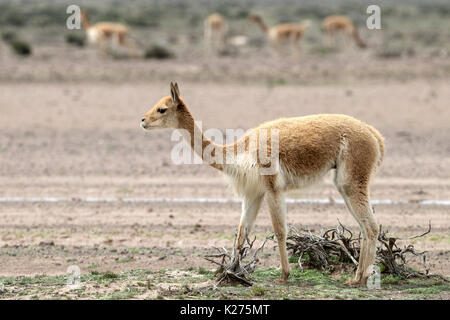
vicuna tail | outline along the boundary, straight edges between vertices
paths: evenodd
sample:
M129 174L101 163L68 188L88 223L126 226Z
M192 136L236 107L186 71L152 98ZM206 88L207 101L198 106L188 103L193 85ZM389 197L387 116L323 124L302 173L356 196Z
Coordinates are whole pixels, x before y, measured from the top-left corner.
M380 132L371 126L369 125L368 127L369 129L376 139L377 140L380 154L380 156L377 163L377 168L379 168L383 160L385 151L384 140L384 139Z

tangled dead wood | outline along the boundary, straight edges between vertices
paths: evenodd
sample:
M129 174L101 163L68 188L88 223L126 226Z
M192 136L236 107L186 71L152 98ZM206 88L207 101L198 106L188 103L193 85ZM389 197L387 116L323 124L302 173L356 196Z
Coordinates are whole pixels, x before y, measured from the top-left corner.
M302 264L315 269L334 271L337 267L352 264L357 268L361 245L361 238L359 234L356 238L351 231L339 222L339 226L326 230L321 237L308 231L299 232L295 227L290 227L290 233L287 239L287 249L292 251L291 259L296 256L299 267L303 268ZM437 275L430 275L428 267L426 263L426 251L422 252L417 252L411 243L403 248L396 242L400 240L410 240L422 237L431 232L431 223L429 223L428 230L419 235L407 238L403 238L393 237L388 235L388 230L383 230L380 226L376 256L376 264L380 267L380 271L386 274L390 274L404 278L417 277L437 277L447 280ZM408 266L408 259L413 256L420 257L424 271L416 270Z
M248 286L252 285L250 274L254 272L256 264L259 260L258 255L262 250L264 246L269 239L273 239L273 235L269 235L255 251L248 261L245 261L255 242L256 237L251 241L246 237L246 244L240 246L237 251L233 249L231 255L226 248L214 248L219 252L216 254L205 255L205 259L215 264L219 265L219 269L215 272L219 275L217 282L217 286L223 283L233 284L238 283ZM235 238L233 248L235 248L236 238ZM221 260L220 262L216 261L217 257Z
M300 231L293 226L289 226L289 234L287 238L287 249L291 252L290 261L297 262L301 270L305 267L331 271L346 267L357 268L361 245L361 235L356 236L347 228L339 222L338 226L327 230L321 235L317 235L308 230ZM397 240L410 240L424 236L431 232L431 222L427 231L419 235L407 238L392 237L380 226L376 256L378 265L382 273L395 275L403 278L420 277L437 277L445 281L449 281L442 276L430 274L426 261L426 252L417 252L412 243L402 248L397 244ZM224 248L214 248L219 252L204 257L220 267L217 271L218 277L217 285L225 283L240 283L248 286L252 286L250 275L255 270L256 264L259 260L258 256L269 239L273 240L275 236L271 233L254 252L251 257L247 257L253 246L255 239L251 242L247 237L247 243L239 248L237 253L234 249L231 254ZM425 271L414 270L407 265L408 258L413 256L420 257Z
M430 223L427 231L420 235L407 238L388 237L388 231L383 231L380 225L380 229L378 239L381 244L377 249L377 259L384 269L383 272L407 278L421 276L429 276L429 269L426 263L426 251L422 252L417 252L412 244L410 244L402 249L396 243L397 240L410 240L421 237L431 232L431 223ZM414 270L407 266L407 254L420 257L425 271Z
M360 237L354 238L351 231L341 224L339 226L325 231L322 236L314 234L309 231L300 231L291 225L289 228L289 234L287 238L287 248L291 253L290 261L296 258L300 268L303 269L303 265L320 270L325 270L334 269L334 266L341 263L351 263L357 266L359 255L359 241Z

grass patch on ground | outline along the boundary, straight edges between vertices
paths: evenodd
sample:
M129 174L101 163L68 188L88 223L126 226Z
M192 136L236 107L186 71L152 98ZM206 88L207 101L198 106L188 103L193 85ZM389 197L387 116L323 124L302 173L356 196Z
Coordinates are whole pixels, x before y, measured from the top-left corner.
M442 280L430 279L403 279L390 276L382 276L381 289L377 290L348 286L343 282L353 275L348 274L334 275L316 270L301 270L297 268L292 269L291 275L287 284L280 284L276 281L281 277L281 271L274 268L258 268L253 275L254 283L253 287L235 286L222 286L214 289L215 271L202 268L183 268L154 271L142 270L131 270L123 272L105 272L91 271L80 276L80 286L71 289L67 287L68 275L60 275L52 276L43 274L29 277L20 276L14 277L0 277L0 287L5 286L0 293L0 299L10 298L25 299L111 299L115 300L128 299L220 299L228 298L237 299L444 299L448 298L450 287L449 283Z

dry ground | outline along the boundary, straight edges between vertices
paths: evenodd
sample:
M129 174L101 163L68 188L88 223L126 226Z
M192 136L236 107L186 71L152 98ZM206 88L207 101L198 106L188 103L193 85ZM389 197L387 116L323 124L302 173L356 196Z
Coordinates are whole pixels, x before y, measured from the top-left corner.
M449 58L427 59L372 60L370 56L354 62L341 56L324 61L307 55L302 63L293 67L272 57L266 65L254 66L249 58L214 58L205 62L183 61L154 62L102 60L91 51L79 51L70 59L57 58L54 51L45 49L29 60L20 60L5 53L1 55L0 112L0 198L23 197L65 197L71 201L50 203L21 201L0 203L0 276L6 287L5 297L65 297L64 278L68 265L80 266L87 287L77 297L152 298L160 296L179 297L182 293L168 294L164 284L174 278L208 283L204 269L186 270L187 267L213 269L202 257L213 246L230 246L240 217L240 203L175 203L85 202L76 199L88 197L115 198L234 198L214 169L199 165L173 165L169 153L176 142L170 141L170 131L144 132L139 127L141 116L162 96L169 94L168 80L178 80L183 96L196 118L203 121L204 128L249 128L263 121L286 116L299 116L314 113L345 113L366 121L380 130L386 138L387 151L384 164L373 183L372 198L410 201L406 204L375 206L377 220L397 236L409 236L422 232L430 219L433 229L431 234L413 242L417 249L429 251L431 272L450 275L450 206L417 204L418 200L450 200L450 122ZM356 224L342 204L289 204L288 221L296 226L317 231L337 224L337 219L356 230ZM362 297L353 291L343 298L448 298L448 287L442 291L422 291L413 288L401 295L392 287L381 293L365 292ZM300 198L340 198L330 181L326 180L323 185L289 195ZM285 292L280 296L292 298L312 298L315 286L301 285L303 278L294 276L290 285L311 293L307 295ZM271 230L267 208L263 207L254 233L261 239ZM33 291L39 284L39 274L47 274L59 286L48 291ZM261 261L261 267L278 267L277 253L270 245ZM148 276L159 284L145 292L145 280ZM88 276L112 279L107 287ZM339 292L318 295L323 298L339 298ZM224 292L224 296L249 297L245 294ZM273 74L277 66L289 73ZM166 269L184 269L168 275ZM341 63L343 69L336 68L336 61Z

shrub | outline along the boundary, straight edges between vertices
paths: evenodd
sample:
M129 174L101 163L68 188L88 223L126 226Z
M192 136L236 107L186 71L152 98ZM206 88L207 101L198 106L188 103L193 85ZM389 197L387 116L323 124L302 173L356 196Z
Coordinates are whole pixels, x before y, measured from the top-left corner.
M170 50L163 46L157 45L153 45L145 51L145 53L144 57L147 59L169 59L174 57L174 55Z
M10 9L3 13L3 20L6 25L19 26L24 26L26 21L23 14L18 10L14 8L10 8Z
M9 43L13 40L17 38L17 35L12 31L4 31L1 36L3 41Z
M19 55L26 56L30 55L32 53L32 49L30 44L24 41L16 39L14 39L9 42L11 46L15 53Z
M71 34L66 34L65 39L66 43L67 43L74 46L83 47L85 44L85 39L84 35L75 34L73 33L69 33Z

